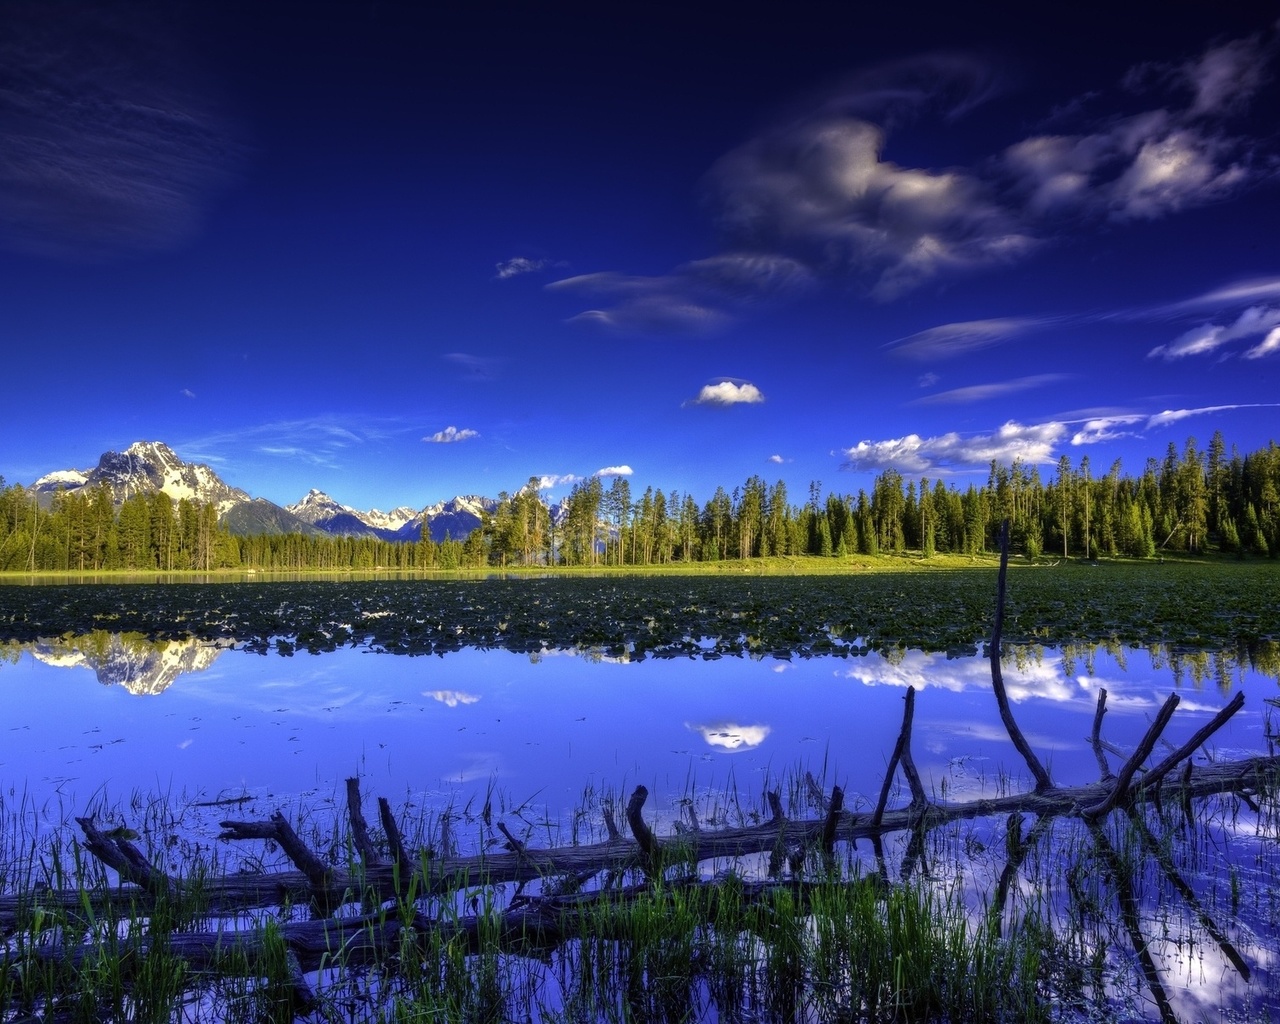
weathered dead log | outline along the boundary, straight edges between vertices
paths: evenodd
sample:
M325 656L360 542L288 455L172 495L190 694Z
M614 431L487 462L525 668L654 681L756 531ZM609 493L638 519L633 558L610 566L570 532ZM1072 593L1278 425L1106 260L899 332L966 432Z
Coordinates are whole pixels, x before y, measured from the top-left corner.
M218 838L226 840L260 839L274 841L278 844L292 863L301 871L308 881L311 897L320 908L327 910L333 905L335 872L307 847L280 812L276 810L268 821L249 822L225 821L219 822L223 831Z
M360 789L358 777L350 777L346 781L348 815L354 843L363 863L367 867L382 863L383 859L370 837L367 822L362 811Z
M144 890L156 895L162 895L172 890L173 882L165 873L154 867L121 830L111 833L104 833L96 827L92 817L76 817L77 821L85 835L84 847L98 859L117 872L121 879L136 884Z
M429 859L421 891L439 893L479 885L526 881L589 870L623 872L643 866L644 854L636 842L622 840L550 849L527 848L524 854L490 852L467 856ZM887 811L876 825L871 814L841 813L835 838L840 841L871 839L919 827L934 828L958 821L1018 812L1048 817L1077 817L1110 794L1109 784L1097 783L955 803L929 803L921 810L906 807ZM682 855L692 862L723 860L771 851L777 847L810 847L819 841L826 819L782 820L741 827L702 831L682 838ZM1166 799L1191 800L1216 795L1256 792L1280 778L1280 756L1262 756L1235 761L1191 766L1189 773L1152 789L1135 789L1133 800L1140 804L1161 791ZM305 902L312 894L310 879L300 872L244 873L201 881L200 898L211 914L276 904ZM146 891L132 884L85 893L36 889L23 895L0 897L0 926L10 926L34 904L76 913L86 896L95 907L124 898L140 908L150 905ZM330 892L358 897L360 891L384 900L394 899L397 870L391 865L377 865L356 879L339 869L332 869Z
M1180 700L1177 694L1171 694L1144 735L1134 752L1122 767L1104 799L1086 808L1083 813L1086 818L1092 820L1102 817L1130 797L1130 784L1134 774L1151 753L1157 740L1170 720Z
M1006 517L1002 524L1000 535L1000 558L997 583L997 600L989 656L993 687L1001 719L1014 746L1023 758L1035 782L1036 789L1043 792L1053 786L1049 774L1032 750L1016 721L1012 713L1003 681L1001 665L1001 640L1005 608L1006 584L1009 543L1009 521Z

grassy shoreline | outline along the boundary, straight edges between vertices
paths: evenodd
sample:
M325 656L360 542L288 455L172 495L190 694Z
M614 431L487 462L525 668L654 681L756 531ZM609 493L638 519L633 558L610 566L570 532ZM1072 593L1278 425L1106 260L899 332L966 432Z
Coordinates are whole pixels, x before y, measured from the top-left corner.
M341 568L166 570L38 571L0 571L0 584L129 582L148 583L159 581L220 583L258 581L403 579L448 580L637 577L839 576L854 573L911 573L998 568L999 553L961 554L937 553L927 558L920 552L910 550L892 554L827 557L815 555L766 557L642 565L567 565L551 566L521 565L447 569ZM1276 560L1216 553L1203 554L1171 553L1150 559L1118 557L1079 558L1044 555L1034 558L1011 556L1010 570L1040 568L1189 566L1212 571L1280 565Z

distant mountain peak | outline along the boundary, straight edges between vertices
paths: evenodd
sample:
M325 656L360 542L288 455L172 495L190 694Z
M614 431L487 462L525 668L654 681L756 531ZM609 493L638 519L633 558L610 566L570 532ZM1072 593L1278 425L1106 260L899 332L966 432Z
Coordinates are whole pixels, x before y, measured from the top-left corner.
M216 505L221 515L240 502L249 501L249 494L228 485L206 464L184 462L171 447L160 441L138 441L121 451L109 451L102 454L96 467L88 471L71 470L57 471L40 478L33 486L38 496L49 496L58 491L72 492L107 485L117 505L135 494L148 495L163 491L176 500L187 499Z
M164 491L177 501L183 498L214 504L227 528L239 535L293 533L374 538L391 541L415 541L425 533L438 542L449 536L460 541L481 524L485 515L497 509L498 500L475 494L458 495L420 510L403 504L387 512L374 508L363 511L341 503L319 488L312 488L296 503L283 507L228 485L206 464L184 462L172 447L160 441L136 441L122 451L103 452L96 467L87 470L69 469L47 473L31 486L38 496L48 503L58 492L71 493L107 485L117 505L134 495Z

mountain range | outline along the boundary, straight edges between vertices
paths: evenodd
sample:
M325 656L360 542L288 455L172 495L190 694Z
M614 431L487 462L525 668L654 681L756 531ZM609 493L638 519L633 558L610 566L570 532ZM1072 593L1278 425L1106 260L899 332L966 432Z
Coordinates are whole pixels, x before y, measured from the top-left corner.
M226 484L209 465L184 462L166 443L137 441L122 452L106 451L94 468L58 470L41 477L31 487L43 504L51 503L56 493L95 489L106 484L117 506L135 494L149 495L163 490L176 501L184 498L217 506L220 522L234 535L297 533L319 536L367 537L393 541L413 541L421 538L424 522L432 539L440 543L447 536L461 540L482 523L482 513L494 511L498 500L476 495L459 496L419 509L404 505L385 512L377 509L359 510L342 504L320 490L312 489L297 502L284 507Z

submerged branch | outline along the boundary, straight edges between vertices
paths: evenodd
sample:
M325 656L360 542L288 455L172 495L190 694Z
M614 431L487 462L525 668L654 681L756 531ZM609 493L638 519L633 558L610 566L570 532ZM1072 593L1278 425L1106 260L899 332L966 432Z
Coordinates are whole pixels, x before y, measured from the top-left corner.
M1002 722L1014 746L1022 756L1035 781L1037 791L1045 791L1053 786L1048 772L1034 753L1012 714L1004 684L1001 667L1001 641L1005 611L1006 581L1009 544L1009 519L1002 523L1000 537L1001 552L998 575L996 608L989 653L993 686Z

